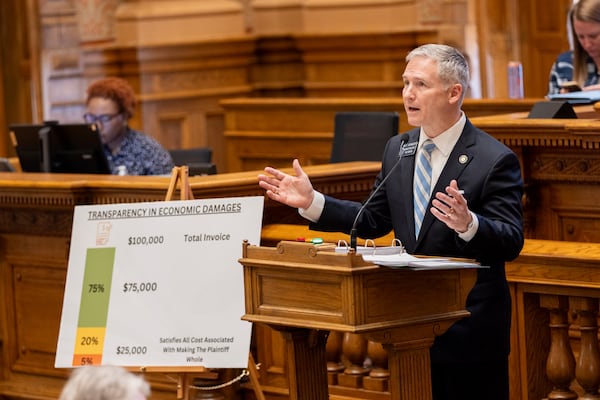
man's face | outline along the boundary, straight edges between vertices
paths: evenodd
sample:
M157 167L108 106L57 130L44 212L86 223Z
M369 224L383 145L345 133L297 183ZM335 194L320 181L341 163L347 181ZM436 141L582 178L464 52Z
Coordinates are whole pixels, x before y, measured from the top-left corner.
M118 105L113 100L100 97L95 97L90 99L87 105L87 114L91 114L92 117L98 125L102 142L112 150L113 150L119 146L121 139L126 131L126 120L123 113L119 113Z
M460 96L460 85L448 85L439 80L437 62L429 58L419 56L411 59L408 63L403 75L404 86L403 91L403 101L409 124L415 126L422 126L429 137L435 137L455 123L457 119L457 102ZM459 97L457 97L457 89Z

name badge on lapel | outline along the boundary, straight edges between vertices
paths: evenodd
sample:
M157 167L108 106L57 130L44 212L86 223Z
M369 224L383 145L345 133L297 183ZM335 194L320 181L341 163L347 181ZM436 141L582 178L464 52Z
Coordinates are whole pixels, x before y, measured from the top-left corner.
M418 146L418 142L411 142L403 145L399 155L403 157L409 156L413 156L416 152L417 146Z

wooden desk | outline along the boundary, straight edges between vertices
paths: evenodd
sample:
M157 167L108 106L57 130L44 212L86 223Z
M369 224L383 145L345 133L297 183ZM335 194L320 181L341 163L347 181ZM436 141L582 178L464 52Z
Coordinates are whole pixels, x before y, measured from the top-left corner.
M7 173L0 173L0 398L56 399L69 371L54 369L54 360L62 306L74 206L90 204L127 203L164 200L169 183L170 177L131 177L127 176ZM380 163L350 163L345 165L308 167L306 170L320 189L335 195L350 198L363 198L368 194ZM195 198L207 198L263 195L264 191L258 187L257 176L260 170L240 173L193 177L190 181ZM295 221L299 218L296 211L267 199L265 203L264 223ZM153 399L174 398L174 383L161 374L151 376L153 385Z
M515 151L520 159L525 185L525 197L524 195L526 237L534 239L561 240L583 242L600 242L600 184L600 117L595 106L578 106L576 110L580 119L526 119L527 113L519 113L472 118L471 123L492 135Z
M266 165L281 167L289 167L294 158L298 158L302 165L317 165L329 162L334 129L334 114L340 111L397 111L400 116L399 132L403 132L411 128L407 121L402 98L243 98L223 100L220 103L225 112L225 144L227 155L227 172L261 169ZM472 117L529 111L536 102L543 99L524 99L520 100L502 99L466 99L462 108L468 116Z

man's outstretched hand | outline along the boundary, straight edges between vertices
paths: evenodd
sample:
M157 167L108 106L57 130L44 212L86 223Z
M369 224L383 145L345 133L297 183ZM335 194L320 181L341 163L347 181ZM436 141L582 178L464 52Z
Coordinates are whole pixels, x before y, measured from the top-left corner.
M308 177L301 167L298 160L294 158L292 166L295 172L295 176L290 175L285 173L280 170L270 167L264 168L265 174L259 174L258 177L260 187L266 190L267 197L292 207L306 209L311 205L314 197L314 190Z

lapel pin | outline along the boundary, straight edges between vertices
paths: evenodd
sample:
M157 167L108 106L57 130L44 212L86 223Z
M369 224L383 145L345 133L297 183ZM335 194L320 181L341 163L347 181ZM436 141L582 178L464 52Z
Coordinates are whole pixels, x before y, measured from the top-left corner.
M467 163L468 159L468 156L466 155L460 155L458 160L460 164L463 164Z

